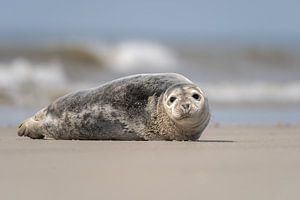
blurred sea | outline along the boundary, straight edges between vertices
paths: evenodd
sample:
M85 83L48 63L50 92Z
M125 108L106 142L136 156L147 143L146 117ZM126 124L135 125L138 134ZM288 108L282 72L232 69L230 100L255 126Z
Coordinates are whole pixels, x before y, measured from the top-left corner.
M4 44L0 45L0 126L15 125L41 108L46 106L57 97L70 92L99 85L107 81L123 76L136 73L159 72L177 72L186 76L198 84L207 93L212 112L212 124L296 124L300 122L300 48L293 46L246 44L226 44L222 45L208 44L179 43L167 41L141 40L121 40L109 41L92 40L86 41L32 43Z

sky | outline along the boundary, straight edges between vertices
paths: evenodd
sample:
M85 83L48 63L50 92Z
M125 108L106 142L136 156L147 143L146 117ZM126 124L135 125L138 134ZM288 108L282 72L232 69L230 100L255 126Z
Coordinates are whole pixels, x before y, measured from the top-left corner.
M100 36L107 37L111 36L122 37L126 36L145 37L176 37L180 38L189 37L230 37L253 38L258 37L267 38L300 39L300 1L292 0L279 1L273 0L218 0L150 0L146 1L140 0L125 0L117 1L109 0L105 1L97 0L28 0L21 1L13 0L6 1L0 0L0 37L7 37L11 36L22 37L31 37L47 35L60 36Z

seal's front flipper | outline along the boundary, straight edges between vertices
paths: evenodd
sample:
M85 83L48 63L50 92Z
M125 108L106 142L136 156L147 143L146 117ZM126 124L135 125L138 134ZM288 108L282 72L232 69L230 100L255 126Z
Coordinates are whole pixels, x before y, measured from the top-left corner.
M18 131L17 132L19 136L27 136L33 139L42 139L45 137L43 133L42 132L41 126L45 117L44 110L40 111L34 116L26 120L18 127Z

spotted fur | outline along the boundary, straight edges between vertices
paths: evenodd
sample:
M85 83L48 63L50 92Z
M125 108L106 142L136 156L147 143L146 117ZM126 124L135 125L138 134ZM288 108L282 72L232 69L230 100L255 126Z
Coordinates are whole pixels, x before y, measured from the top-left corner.
M171 73L166 74L143 74L126 77L112 81L98 87L69 94L59 98L47 107L38 112L36 115L24 121L19 128L17 133L21 136L28 136L35 139L47 138L62 139L97 140L193 140L198 139L204 129L207 125L209 120L209 111L207 101L203 114L204 118L200 128L192 129L179 127L169 118L162 105L163 97L166 91L171 87L189 84L193 85L193 83L182 75Z

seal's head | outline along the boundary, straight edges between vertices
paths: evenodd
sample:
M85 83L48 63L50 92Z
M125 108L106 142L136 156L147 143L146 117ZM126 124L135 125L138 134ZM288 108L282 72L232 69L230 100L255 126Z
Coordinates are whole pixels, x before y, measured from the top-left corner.
M204 95L200 88L193 84L176 84L171 87L165 92L163 100L163 104L166 112L171 119L173 121L177 124L183 127L187 127L188 126L192 127L201 126L203 122L208 121L205 119L209 118L207 100Z

